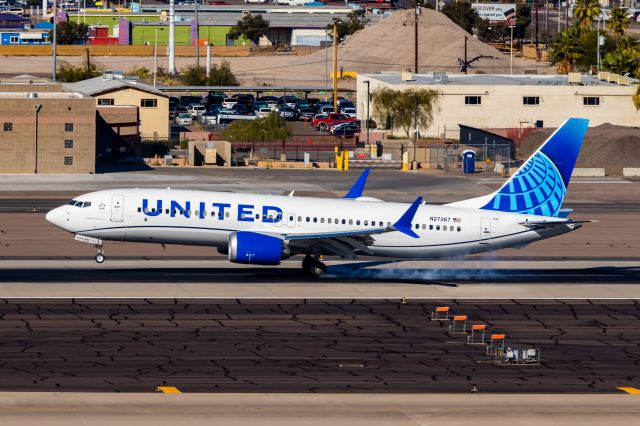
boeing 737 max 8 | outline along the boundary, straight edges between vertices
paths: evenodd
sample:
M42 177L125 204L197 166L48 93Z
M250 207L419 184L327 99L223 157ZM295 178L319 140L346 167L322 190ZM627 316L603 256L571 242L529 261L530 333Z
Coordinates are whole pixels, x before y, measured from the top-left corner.
M500 189L486 196L443 205L427 205L420 196L410 205L361 197L368 171L364 172L349 193L343 199L333 199L168 189L118 189L93 192L75 198L66 205L54 209L45 216L49 222L75 235L77 240L95 245L98 250L96 262L104 262L103 241L118 241L209 246L215 247L232 262L245 264L274 265L292 256L303 255L302 267L308 273L318 275L327 270L319 259L322 254L336 255L346 259L354 259L359 255L382 256L396 258L436 258L491 251L502 248L520 246L579 229L583 222L571 220L561 206L588 124L588 120L572 118L565 121Z

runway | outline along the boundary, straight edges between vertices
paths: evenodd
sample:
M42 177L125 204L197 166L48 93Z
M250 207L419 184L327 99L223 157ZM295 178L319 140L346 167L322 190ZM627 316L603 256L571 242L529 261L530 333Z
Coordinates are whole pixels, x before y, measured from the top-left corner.
M338 392L393 393L468 393L475 385L482 393L621 393L617 388L640 384L640 330L637 326L640 310L638 300L412 300L406 305L397 300L244 299L40 299L0 299L0 391L127 392L153 392L157 386L174 386L183 392L332 393ZM480 345L467 345L467 335L449 333L448 322L430 320L434 307L445 304L454 313L468 315L470 323L486 324L490 333L506 333L508 347L541 349L542 364L519 366L500 364Z

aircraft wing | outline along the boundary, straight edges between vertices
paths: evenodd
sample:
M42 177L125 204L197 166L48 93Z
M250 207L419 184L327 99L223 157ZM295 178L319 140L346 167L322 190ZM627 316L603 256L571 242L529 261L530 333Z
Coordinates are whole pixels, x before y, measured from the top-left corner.
M410 237L415 238L419 237L412 229L412 222L417 210L422 202L422 197L418 197L393 226L324 233L292 234L278 234L277 236L288 242L290 247L299 249L305 251L310 248L321 253L329 252L346 259L355 259L358 253L373 255L369 247L374 241L372 237L374 235L390 232L401 232Z

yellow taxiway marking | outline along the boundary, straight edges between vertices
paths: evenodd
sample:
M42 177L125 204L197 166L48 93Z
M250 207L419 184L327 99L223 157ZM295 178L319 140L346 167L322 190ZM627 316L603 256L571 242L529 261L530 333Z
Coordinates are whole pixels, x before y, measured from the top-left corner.
M640 389L639 389L632 387L618 387L617 389L621 390L629 394L640 395Z
M165 394L181 394L181 391L175 387L165 386L161 386L157 388L157 391L161 392Z

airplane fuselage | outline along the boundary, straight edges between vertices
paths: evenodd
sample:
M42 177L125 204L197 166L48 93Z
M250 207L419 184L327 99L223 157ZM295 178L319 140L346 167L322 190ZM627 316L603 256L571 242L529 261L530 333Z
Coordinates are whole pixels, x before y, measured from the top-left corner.
M246 231L277 236L290 241L290 254L304 253L303 249L297 246L295 237L302 235L319 239L344 233L345 238L356 232L386 228L390 231L371 235L373 241L368 246L368 253L357 253L398 258L435 258L491 251L502 248L527 245L532 242L569 232L580 227L577 223L545 229L532 229L521 224L530 221L542 221L548 217L437 205L420 205L411 224L417 238L389 229L407 209L407 204L386 202L202 191L167 189L122 189L92 192L76 198L76 204L69 204L58 208L46 215L49 221L74 234L105 240L166 244L210 246L226 250L231 233Z

